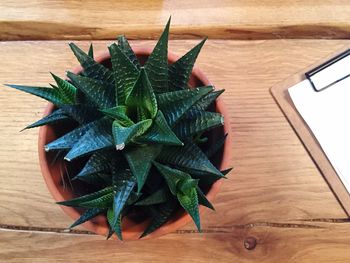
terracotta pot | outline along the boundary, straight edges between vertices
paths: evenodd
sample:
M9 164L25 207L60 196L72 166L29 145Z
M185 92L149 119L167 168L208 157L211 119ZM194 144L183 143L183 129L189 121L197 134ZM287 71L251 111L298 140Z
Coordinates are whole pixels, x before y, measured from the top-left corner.
M54 154L45 152L44 146L58 137L57 133L62 133L57 126L55 127L47 125L41 127L39 131L39 139L38 146L40 167L47 186L54 199L58 201L68 200L75 197L71 188L65 186L62 180L62 170L61 166L63 159L53 164ZM216 111L224 115L225 125L215 132L214 137L216 133L229 133L218 162L217 167L221 170L228 169L231 158L231 140L228 113L221 98L216 101ZM151 234L141 240L160 236L177 230L192 220L189 215L182 210L179 210L170 221ZM149 221L137 222L125 216L122 223L123 235L123 240L133 240L138 239L141 234L145 229ZM100 235L106 235L108 232L108 225L105 216L101 215L81 225L88 230ZM207 78L198 68L194 68L190 81L190 87L196 87L211 84ZM219 191L222 181L218 180L211 186L206 195L208 200L212 201ZM152 49L148 48L133 48L141 63L146 60ZM71 207L61 206L64 212L70 216L74 220L78 219L82 212L81 210ZM109 58L111 58L108 51L95 57L96 61L106 65L110 64ZM54 104L49 104L44 112L44 116L50 113L54 110ZM178 59L176 55L169 53L168 58L170 64ZM82 71L82 67L78 66L71 71L77 74ZM200 210L201 214L205 208L201 206Z

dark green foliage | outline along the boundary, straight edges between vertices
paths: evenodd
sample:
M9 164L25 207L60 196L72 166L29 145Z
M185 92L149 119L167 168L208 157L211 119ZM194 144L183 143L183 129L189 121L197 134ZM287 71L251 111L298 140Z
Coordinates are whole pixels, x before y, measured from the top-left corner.
M198 203L209 208L213 210L215 210L213 206L206 197L200 188L200 187L197 186L196 188L198 197Z
M30 86L18 85L6 84L6 86L19 90L26 92L44 99L58 106L64 105L66 102L64 98L61 95L57 88L38 87Z
M147 119L138 122L135 124L130 125L132 126L126 127L122 126L118 121L114 121L112 130L113 132L114 141L117 150L121 150L124 149L125 145L131 141L135 138L145 133L149 128L152 124L152 120L151 119Z
M191 118L196 117L197 115L203 111L204 111L217 99L224 91L225 90L220 90L218 91L214 91L208 94L201 99L194 105L190 108L191 109L187 112L186 117Z
M121 49L118 45L112 44L109 49L111 55L111 59L113 71L113 74L115 82L115 92L117 99L117 104L124 104L127 97L130 93L135 83L135 82L139 75L139 71L137 67L133 64L127 56Z
M158 109L156 97L154 93L150 82L144 69L141 70L137 79L129 94L127 96L125 103L130 109L134 108L137 112L138 116L138 121L144 120L146 118L152 119L156 116Z
M210 146L205 153L206 154L208 158L210 158L217 152L221 149L222 149L223 146L227 137L227 134L224 135L224 136Z
M94 56L93 46L91 43L90 45L88 53L88 56L92 58L93 60Z
M72 228L81 224L93 218L104 211L106 209L100 208L90 208L86 210L69 228Z
M204 39L197 45L186 54L174 63L173 64L169 66L169 79L168 81L170 90L176 90L187 89L188 82L191 75L194 64L199 53L206 40L207 39Z
M113 193L115 187L111 186L109 187L107 187L101 190L96 192L72 199L68 201L57 202L57 204L68 206L71 206L84 207L83 204L86 203L87 203L102 197Z
M135 147L130 148L125 151L125 156L129 164L132 174L136 177L137 181L138 188L138 192L140 192L146 180L151 167L152 161L154 161L158 155L161 150L161 145L153 145L151 144L146 146L140 147Z
M70 149L78 142L80 138L86 134L86 132L93 128L94 126L98 125L99 120L96 121L92 122L91 122L76 129L70 132L50 143L45 146L45 150L47 151L58 150L63 150Z
M112 154L111 153L107 151L108 152L98 152L92 155L87 162L83 168L75 177L76 179L80 179L87 176L103 172L107 172L109 169L109 160L108 155Z
M107 239L112 236L113 232L116 233L116 234L120 240L123 240L122 234L121 223L122 216L120 214L116 219L114 213L113 208L109 208L107 212L107 219L110 227L110 231L108 235Z
M176 203L174 199L171 199L167 201L169 202L163 203L155 207L151 206L150 207L152 218L151 222L143 233L140 237L140 238L144 237L153 232L168 221L171 217L177 207Z
M139 137L137 141L139 142L146 143L155 143L169 145L177 145L181 146L184 144L177 137L168 124L162 112L159 110L157 113L156 117L155 117L153 126L151 126L150 130L146 132L143 136Z
M156 191L147 197L141 200L134 204L137 205L142 206L146 206L158 204L168 201L169 197L168 192L166 189L167 188L160 188L160 189Z
M189 213L196 225L199 231L201 230L200 223L199 212L197 192L196 187L197 189L198 180L191 179L191 175L182 171L175 169L169 167L155 162L156 167L165 178L170 190L172 194L176 196L179 202L184 209Z
M223 125L223 116L220 114L211 112L201 111L195 116L193 116L185 118L175 126L174 131L175 129L175 134L180 138L187 138L192 135L195 135L200 133L214 128Z
M31 124L24 128L24 129L28 129L41 126L48 124L53 124L62 121L68 120L71 118L61 109L59 109L41 119Z
M123 52L136 67L136 68L140 69L141 66L137 58L128 41L124 35L120 35L122 36L118 36L118 45Z
M199 213L199 205L214 209L203 192L216 181L224 177L230 170L220 171L209 161L223 146L226 136L207 146L206 140L211 138L206 132L223 124L223 116L215 112L214 102L224 90L215 91L213 86L197 87L190 89L188 84L195 61L205 41L202 41L176 62L168 65L168 42L170 19L145 65L141 64L124 36L118 36L118 43L110 44L111 68L95 62L93 46L86 53L74 44L70 44L71 49L83 68L83 72L75 73L67 72L68 81L52 74L54 84L50 84L52 88L15 85L8 86L40 97L55 104L57 110L42 119L26 127L27 129L57 122L68 125L72 129L44 147L46 151L55 151L63 154L65 160L72 163L72 168L82 167L67 175L72 181L73 185L80 181L78 198L57 203L86 210L70 227L77 226L101 214L106 216L109 226L108 238L114 233L122 240L122 218L133 213L148 214L152 219L141 237L146 236L156 230L168 221L176 210L183 208L192 218L198 229L201 229Z
M60 78L52 73L51 74L55 81L57 85L57 87L53 86L55 90L56 89L57 89L60 95L67 105L68 104L73 104L75 103L76 95L76 88L72 84L67 81Z
M75 105L64 105L59 108L67 115L80 124L86 124L102 117L102 114L98 111L96 111L96 108L79 104Z
M126 112L126 107L124 106L116 106L118 107L108 108L110 109L101 110L105 115L116 121L122 126L127 127L135 124L134 123L127 115Z
M153 52L149 56L145 65L145 70L147 74L153 89L157 93L169 91L168 90L168 39L170 24L170 19L169 19L165 28L159 40L154 48Z
M186 141L184 146L180 147L179 146L175 147L165 147L157 159L163 163L168 163L172 165L177 166L188 171L197 171L201 172L205 174L213 175L218 177L218 179L223 176L219 170L215 167L197 145L190 141Z
M115 95L114 90L111 85L106 85L99 80L97 80L87 77L76 75L68 71L67 75L71 80L76 87L85 94L86 97L95 104L95 106L101 109L104 109L113 107L115 103ZM108 88L105 87L108 86Z
M194 104L210 92L214 90L212 86L203 87L178 91L163 93L157 97L159 109L162 111L167 121L170 126L174 126L186 113Z
M73 43L68 44L71 48L74 54L83 68L84 70L84 75L92 79L99 80L103 82L108 84L109 83L114 84L114 80L113 76L112 71L108 69L102 65L98 63L90 56L85 53Z

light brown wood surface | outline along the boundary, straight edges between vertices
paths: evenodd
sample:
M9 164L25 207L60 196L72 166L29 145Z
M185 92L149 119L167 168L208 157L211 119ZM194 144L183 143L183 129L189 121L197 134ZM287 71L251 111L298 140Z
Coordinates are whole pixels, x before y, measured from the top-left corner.
M321 229L302 229L274 228L270 229L262 227L243 229L237 229L223 233L208 233L204 234L192 233L182 233L170 234L161 238L144 242L136 241L132 242L106 241L96 236L89 235L63 234L36 232L2 231L0 238L0 255L4 262L90 262L156 262L207 263L257 262L261 263L270 262L283 262L304 263L315 262L320 263L349 262L350 255L349 244L349 227L341 224L335 224ZM243 244L246 236L257 236L258 243L254 250L246 250Z
M224 182L221 192L215 201L216 212L209 211L202 216L204 233L195 233L192 223L175 233L156 240L127 243L119 243L86 233L81 229L74 233L63 233L65 228L72 222L53 201L47 190L39 169L37 153L37 129L18 133L24 126L40 118L46 103L42 100L0 85L0 258L8 262L48 262L61 260L67 262L99 262L103 257L106 261L151 262L164 262L165 257L171 262L350 262L350 224L344 212L294 132L269 93L270 87L305 67L350 43L344 40L267 40L251 41L209 40L203 48L196 65L202 69L216 87L227 89L223 96L229 111L233 138L233 155L232 164L235 168ZM67 45L68 41L0 42L0 84L8 83L44 85L51 81L49 70L63 77L65 72L77 64ZM180 55L198 42L193 40L175 40L170 42L170 51ZM244 240L251 236L257 239L256 249L248 250L244 247ZM96 41L95 45L97 52L104 50L110 41ZM135 41L132 46L153 46L155 41ZM76 42L87 50L89 42Z
M172 15L172 38L187 38L202 37L207 35L211 38L230 39L320 38L348 38L350 31L350 9L349 0L214 0L189 1L185 0L152 0L142 1L120 0L116 1L106 0L24 0L0 0L0 39L4 40L71 39L113 39L119 34L126 34L129 38L138 39L155 39L166 22L169 16Z

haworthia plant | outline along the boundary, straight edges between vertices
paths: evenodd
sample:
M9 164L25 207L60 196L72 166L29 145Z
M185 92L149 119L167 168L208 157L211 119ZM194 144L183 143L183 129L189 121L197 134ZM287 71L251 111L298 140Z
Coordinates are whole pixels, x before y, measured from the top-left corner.
M73 129L45 146L45 151L57 151L65 153L64 159L74 164L76 160L84 160L85 163L79 171L69 175L73 183L80 181L86 186L86 194L79 194L76 198L57 203L61 205L77 207L86 211L70 227L74 227L102 214L106 216L110 231L108 237L115 233L118 238L122 239L122 220L131 211L138 211L140 215L149 216L151 220L141 237L147 236L167 222L175 211L183 208L192 218L199 231L200 228L199 204L214 210L212 205L206 197L204 189L208 189L215 181L224 177L228 170L221 172L211 163L210 158L222 148L226 136L211 145L205 145L207 131L223 125L224 119L222 115L211 111L212 105L223 90L215 91L213 86L189 88L189 81L195 61L205 41L202 41L177 61L171 64L167 61L170 19L158 42L144 65L139 61L125 36L119 36L118 41L109 46L111 67L107 67L95 61L92 44L87 53L71 42L70 47L84 70L78 74L67 72L68 81L52 74L55 83L48 87L41 87L17 85L6 85L12 88L20 90L42 98L54 104L57 109L46 117L26 127L26 129L44 125L69 124Z

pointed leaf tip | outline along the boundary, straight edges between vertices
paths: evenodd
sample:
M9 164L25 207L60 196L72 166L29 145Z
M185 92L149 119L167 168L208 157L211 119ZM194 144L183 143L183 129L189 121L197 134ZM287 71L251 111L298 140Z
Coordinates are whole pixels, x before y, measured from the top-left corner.
M126 99L126 106L137 108L138 112L142 112L145 117L152 119L156 116L158 109L157 100L155 95L151 84L145 69L142 68L136 81L131 91Z
M197 193L196 188L193 188L185 194L181 192L177 193L177 197L181 205L189 214L192 218L199 232L200 230L201 232L201 226L199 212L198 201L198 197Z
M151 84L155 92L159 93L168 91L168 43L170 23L170 17L164 29L164 30L152 52L148 58L145 64L145 71L146 69Z
M159 109L156 116L150 129L143 135L137 139L138 141L147 143L151 142L152 143L157 143L167 145L175 145L182 146L184 145L182 141L177 137L168 124L162 112Z
M148 145L144 147L133 147L129 149L125 152L125 156L127 160L132 173L136 178L137 180L138 192L140 192L148 176L151 167L152 161L154 161L162 149L160 145Z
M59 93L58 91L52 88L44 87L29 86L23 85L8 84L4 84L5 86L19 90L30 94L41 98L53 103L54 104L59 106L65 104L65 101Z
M111 57L112 69L113 75L115 82L115 88L116 98L119 105L124 105L127 97L130 93L139 75L139 70L136 62L131 61L129 55L133 59L137 61L136 57L128 44L125 44L125 46L118 45L114 44L110 45L109 50ZM122 51L127 49L128 54Z
M205 38L188 52L174 63L169 66L169 89L172 90L176 90L187 89L189 80L192 73L192 70L196 60L206 40L206 38Z
M125 127L119 124L118 120L114 121L113 124L113 131L112 129L115 144L117 150L122 150L125 146L128 143L139 136L143 134L148 130L152 123L152 119L146 119L148 120L141 121L128 127Z

